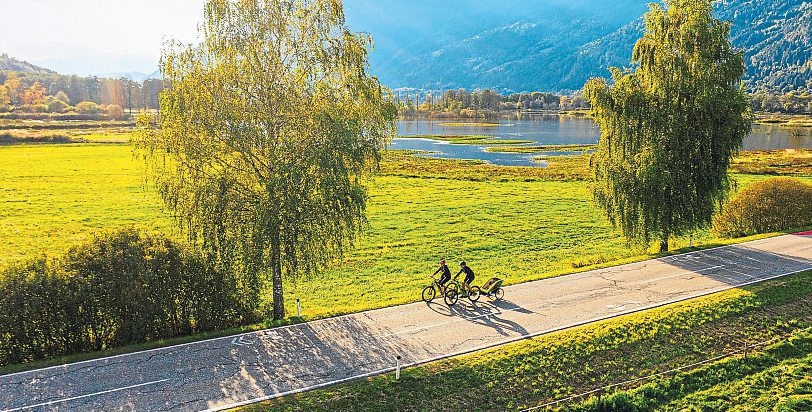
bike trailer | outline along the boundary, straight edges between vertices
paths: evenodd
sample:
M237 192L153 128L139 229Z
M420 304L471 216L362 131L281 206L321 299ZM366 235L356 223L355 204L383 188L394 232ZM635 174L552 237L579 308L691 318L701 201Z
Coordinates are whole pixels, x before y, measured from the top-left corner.
M488 294L492 293L497 289L503 284L503 280L495 277L490 279L483 285L482 290L484 293Z

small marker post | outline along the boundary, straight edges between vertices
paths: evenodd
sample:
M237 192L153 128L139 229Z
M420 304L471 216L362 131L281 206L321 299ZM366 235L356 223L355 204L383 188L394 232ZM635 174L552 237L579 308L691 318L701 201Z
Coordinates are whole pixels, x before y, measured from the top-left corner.
M297 311L297 317L300 318L301 318L301 314L300 299L298 298L296 299Z
M693 235L690 235L690 242L689 247L692 248L693 248Z
M401 356L399 355L397 356L396 357L396 380L398 380L400 379L400 375L401 363L400 365Z

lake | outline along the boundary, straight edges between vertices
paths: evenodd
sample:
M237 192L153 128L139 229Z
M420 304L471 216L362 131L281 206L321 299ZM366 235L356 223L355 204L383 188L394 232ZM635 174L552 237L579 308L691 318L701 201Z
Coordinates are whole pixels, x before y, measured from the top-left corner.
M399 136L448 135L479 135L492 136L499 140L514 140L519 139L533 141L527 145L594 144L598 142L600 135L597 125L590 119L576 117L551 115L519 120L493 120L500 126L444 126L443 123L458 122L457 120L399 120L398 125ZM392 149L430 151L425 156L445 158L480 159L496 165L543 166L545 164L532 161L532 157L540 155L554 155L569 154L565 152L544 152L533 154L519 154L491 153L484 150L488 146L470 145L457 145L429 139L394 139ZM743 144L743 150L812 148L812 129L792 129L773 126L753 125L753 131Z

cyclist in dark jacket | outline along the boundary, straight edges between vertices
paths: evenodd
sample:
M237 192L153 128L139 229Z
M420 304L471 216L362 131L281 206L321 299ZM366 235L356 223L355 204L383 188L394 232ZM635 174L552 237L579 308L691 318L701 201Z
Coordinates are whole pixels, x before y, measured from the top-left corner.
M440 267L434 273L432 276L436 275L438 273L443 272L438 282L441 287L445 288L445 283L451 279L451 273L444 259L440 259Z
M463 261L459 264L461 268L457 275L457 276L465 271L466 276L463 282L464 286L469 294L471 291L471 284L473 281L475 276L473 271L467 265L465 261Z

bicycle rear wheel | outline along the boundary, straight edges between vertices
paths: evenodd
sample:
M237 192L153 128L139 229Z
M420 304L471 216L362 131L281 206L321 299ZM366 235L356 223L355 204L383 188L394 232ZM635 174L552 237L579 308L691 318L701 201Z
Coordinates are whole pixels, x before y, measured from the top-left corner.
M449 306L452 306L456 304L459 299L459 294L456 289L448 289L445 294L444 299L445 303Z
M475 302L478 301L481 295L481 291L479 287L477 286L472 286L470 291L468 297L471 302Z

